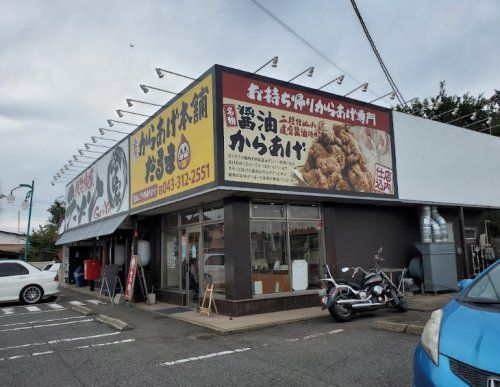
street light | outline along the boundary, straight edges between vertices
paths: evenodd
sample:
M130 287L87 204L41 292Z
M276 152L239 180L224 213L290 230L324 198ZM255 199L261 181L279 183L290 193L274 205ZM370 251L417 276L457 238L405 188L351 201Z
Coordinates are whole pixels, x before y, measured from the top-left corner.
M142 84L141 83L140 87L143 91L144 93L148 93L150 89L153 90L155 90L171 94L175 95L179 94L178 93L162 89L151 86L146 85Z
M76 161L81 162L87 162L85 161L79 161L78 158L81 157L88 159L95 160L96 158L83 155L84 154L79 155L81 156L73 155L73 159Z
M196 79L191 77L174 72L160 68L156 68L155 70L159 78L163 78L165 73L171 74L177 76L191 80L196 80Z
M312 66L297 75L291 78L291 79L287 81L290 82L296 79L302 75L306 73L308 77L312 77L312 76L314 72L314 66Z
M365 83L357 87L351 91L344 95L345 96L347 96L351 94L359 89L361 89L362 92L366 92L368 87L368 82Z
M92 141L94 144L98 142L98 139L105 140L109 141L118 142L118 140L96 136L91 136Z
M429 119L434 119L439 117L447 113L451 112L452 117L453 116L456 116L458 114L459 108L460 107L455 107L455 108L448 110L432 117Z
M116 130L111 129L99 128L99 132L104 136L106 131L107 132L111 132L124 134L128 135L129 133Z
M368 102L369 104L386 97L389 96L391 96L388 98L392 100L395 99L396 94L395 90L373 100Z
M278 56L274 56L274 57L259 68L255 71L254 72L255 75L257 73L264 68L269 64L271 63L271 67L272 67L276 68L278 63Z
M470 120L474 121L477 117L477 113L475 110L475 112L468 114L465 115L457 118L446 123L449 124L459 120L470 116Z
M132 101L133 102L150 105L153 106L161 107L162 105L157 104L149 102L132 99L126 99L127 105L130 107L134 106L133 105Z
M29 190L26 194L24 201L20 204L23 209L29 209L28 218L28 223L27 227L25 248L24 261L27 262L29 256L30 242L30 227L32 208L32 203L35 184L33 179L31 186L30 184L20 184L16 187L11 190L9 195L6 197L8 202L12 204L15 200L15 197L13 193L16 190L20 188L29 188Z
M107 121L110 127L112 127L114 126L113 122L125 124L133 126L138 126L137 124L121 121L117 120L109 119Z
M123 117L123 113L126 113L141 116L149 118L151 116L143 114L129 111L119 109L115 111L117 112L117 113L120 118Z
M483 122L486 122L487 125L490 125L492 122L492 118L491 116L487 118L479 121L468 124L462 127L465 128L466 128L475 124L479 124Z
M84 152L100 154L102 154L105 152L100 152L96 151L88 150L79 149L78 152L82 157L86 157L88 156L84 156Z
M112 147L104 145L96 144L85 143L84 145L86 149L86 150L90 150L90 148L91 146L96 147L108 148L108 149Z
M343 75L341 75L336 78L328 82L319 88L317 89L320 90L324 88L332 83L336 81L338 85L341 85L343 81L345 76Z
M87 161L81 161L77 159L73 160L67 160L70 161L72 164L69 165L74 165L75 161L76 162L84 164L88 164L91 162Z

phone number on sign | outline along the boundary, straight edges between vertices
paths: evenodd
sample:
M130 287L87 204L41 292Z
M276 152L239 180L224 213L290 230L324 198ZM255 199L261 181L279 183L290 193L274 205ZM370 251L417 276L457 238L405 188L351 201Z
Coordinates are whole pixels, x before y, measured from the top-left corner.
M164 182L158 186L159 194L160 196L166 193L178 190L184 187L194 184L209 178L210 176L210 164L206 164L181 174Z

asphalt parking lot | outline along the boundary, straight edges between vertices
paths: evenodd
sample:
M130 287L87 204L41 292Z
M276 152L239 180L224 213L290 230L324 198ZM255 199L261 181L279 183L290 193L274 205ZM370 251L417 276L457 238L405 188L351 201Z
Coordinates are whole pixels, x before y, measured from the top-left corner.
M99 305L73 292L63 291L56 301L37 304L38 310L20 304L0 305L0 385L35 385L40 386L79 385L85 386L106 385L172 384L181 385L200 385L228 383L242 385L303 385L307 384L336 386L357 385L405 386L411 384L412 354L418 340L416 336L372 330L370 326L377 315L365 315L348 324L334 323L329 316L319 319L226 336L221 336L171 318L121 306ZM123 319L127 319L134 329L120 332L95 320L95 316L83 316L70 308L77 302L101 312L112 307L114 311L123 311Z

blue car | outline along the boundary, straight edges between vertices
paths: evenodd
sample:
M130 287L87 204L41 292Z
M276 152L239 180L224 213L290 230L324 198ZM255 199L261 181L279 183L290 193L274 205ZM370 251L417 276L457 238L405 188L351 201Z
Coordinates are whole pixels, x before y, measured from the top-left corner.
M423 331L421 340L414 354L414 386L471 386L500 387L500 261L498 261L473 280L462 280L459 284L459 293L444 308L433 312Z

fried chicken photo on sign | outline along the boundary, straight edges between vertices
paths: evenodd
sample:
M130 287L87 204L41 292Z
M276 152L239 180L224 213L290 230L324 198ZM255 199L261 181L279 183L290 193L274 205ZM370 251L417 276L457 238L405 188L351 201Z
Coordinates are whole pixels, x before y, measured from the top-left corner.
M373 176L366 166L366 162L353 133L348 126L342 126L334 125L332 130L322 129L317 139L313 144L310 149L307 160L303 168L302 175L304 180L312 187L326 189L363 192L373 192Z

